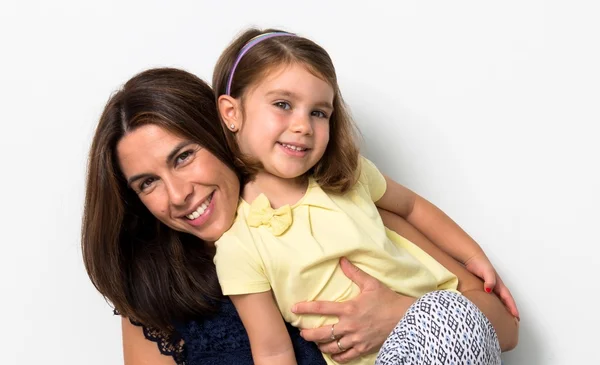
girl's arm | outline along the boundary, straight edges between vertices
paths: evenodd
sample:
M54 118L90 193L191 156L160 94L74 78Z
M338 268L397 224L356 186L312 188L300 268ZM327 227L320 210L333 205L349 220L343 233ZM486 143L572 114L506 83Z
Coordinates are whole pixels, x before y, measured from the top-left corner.
M320 343L319 347L322 352L332 354L333 359L339 362L344 362L378 350L395 326L399 322L414 299L395 293L375 279L357 269L354 265L342 264L342 270L361 288L361 294L351 300L344 302L308 302L298 303L293 309L294 313L333 316L338 316L339 322L335 326L335 334L352 340L352 343L343 344L351 349L340 354L336 343L330 341L331 325L313 329L303 329L301 335L306 340ZM495 329L503 351L512 350L518 343L518 322L507 310L497 296L483 292L482 282L451 257L442 251L411 225L398 215L379 209L380 214L386 227L408 239L430 255L458 277L459 283L458 289L468 298L488 317Z
M403 218L416 228L434 244L464 265L470 271L484 280L484 287L487 292L495 291L506 306L514 316L518 317L519 313L513 297L480 246L446 214L427 200L386 176L385 177L387 188L382 197L375 203L377 207L396 214Z
M145 338L142 327L133 325L128 318L122 317L122 337L123 345L124 365L177 365L172 357L161 354L155 342L152 342Z
M296 365L296 361L292 343L280 312L275 302L272 291L267 292L229 296L237 310L249 337L253 360L256 365L269 365L273 364L292 365Z
M497 334L502 351L508 351L514 349L518 342L519 322L509 311L495 294L489 294L482 290L482 281L467 270L466 271L465 267L442 251L413 226L393 213L385 211L380 209L379 212L386 226L390 229L398 233L415 244L458 277L458 290L481 310L491 322Z
M454 258L463 264L475 256L484 253L479 245L447 215L433 204L407 188L399 184L390 178L385 176L387 188L382 197L375 203L377 207L396 214L403 218L425 235L430 241Z

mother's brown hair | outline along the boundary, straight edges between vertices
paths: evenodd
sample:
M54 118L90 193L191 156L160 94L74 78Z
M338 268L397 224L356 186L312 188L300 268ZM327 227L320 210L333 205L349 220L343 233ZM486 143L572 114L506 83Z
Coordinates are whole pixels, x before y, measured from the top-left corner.
M157 125L176 135L195 141L207 149L233 170L233 159L221 127L212 89L204 82L190 73L181 70L164 68L145 71L135 76L110 98L100 118L90 149L82 233L82 248L85 267L93 284L114 306L119 313L148 326L170 332L174 323L214 313L215 303L221 296L213 261L214 251L194 236L172 230L157 220L146 208L127 184L119 168L116 151L117 142L127 133L141 126L149 124Z

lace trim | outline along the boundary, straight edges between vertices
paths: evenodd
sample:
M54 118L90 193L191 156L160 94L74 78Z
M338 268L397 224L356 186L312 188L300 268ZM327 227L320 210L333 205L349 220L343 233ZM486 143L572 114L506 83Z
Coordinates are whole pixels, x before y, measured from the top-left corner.
M177 365L186 365L185 359L186 357L186 348L182 338L178 333L174 332L172 334L168 334L160 330L148 327L139 322L129 319L130 323L143 329L144 337L148 340L156 343L159 350L162 355L169 356L173 358ZM115 315L120 315L117 310L113 310Z

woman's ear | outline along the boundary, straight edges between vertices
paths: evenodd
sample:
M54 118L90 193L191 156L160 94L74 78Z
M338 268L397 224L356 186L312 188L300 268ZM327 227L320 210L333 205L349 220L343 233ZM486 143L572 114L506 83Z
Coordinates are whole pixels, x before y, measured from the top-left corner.
M235 133L241 128L242 120L241 106L239 101L232 97L228 95L221 95L218 99L218 108L223 122L226 126L226 128Z

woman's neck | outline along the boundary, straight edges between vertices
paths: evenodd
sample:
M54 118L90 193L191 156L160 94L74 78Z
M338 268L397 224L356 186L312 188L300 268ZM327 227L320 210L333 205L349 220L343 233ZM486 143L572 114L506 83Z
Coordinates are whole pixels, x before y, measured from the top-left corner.
M308 180L307 175L292 179L286 179L264 172L259 172L252 181L245 185L242 193L242 197L246 202L250 203L262 193L268 198L273 208L278 208L285 205L292 205L299 201L305 194L308 184Z

